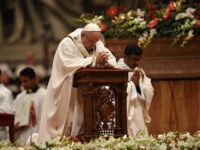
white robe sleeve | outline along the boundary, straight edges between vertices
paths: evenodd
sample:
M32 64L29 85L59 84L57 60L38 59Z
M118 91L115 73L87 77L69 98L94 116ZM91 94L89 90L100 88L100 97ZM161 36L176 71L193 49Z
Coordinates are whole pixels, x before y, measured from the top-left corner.
M74 68L72 67L86 67L92 63L93 57L94 56L92 56L85 58L84 57L81 53L79 49L77 49L77 48L73 42L70 38L66 38L59 44L58 49L58 54L60 58L64 64L64 67L70 68L70 67ZM59 50L60 49L62 50Z
M145 118L145 122L147 123L151 122L151 118L149 114L149 111L153 97L154 93L154 89L151 83L151 79L147 77L146 78L146 74L144 77L142 86L143 88L142 92L145 98L146 103L145 110L145 115L144 113Z
M134 83L131 81L129 81L127 85L127 116L128 120L132 120L132 119L134 116L134 109L133 102L136 98L137 100L137 93Z
M96 54L98 54L100 52L107 52L109 54L108 65L110 67L119 68L121 67L117 64L115 56L110 52L111 51L107 49L101 41L98 41L96 45Z
M87 57L86 58L82 55L80 51L75 45L73 41L69 38L66 38L62 40L58 47L54 57L54 62L57 62L53 64L52 73L51 79L53 88L55 89L62 85L64 80L67 78L71 78L75 72L77 70L82 67L86 67L91 64L92 64L93 56Z
M144 117L146 123L147 123L151 122L151 118L149 114L149 110L151 105L151 102L153 98L154 93L154 89L151 82L151 79L147 77L143 69L140 68L140 71L142 75L139 82L141 90L141 95L140 99L145 101L145 105L143 109Z
M1 90L0 93L0 113L12 113L10 114L14 113L12 111L12 107L13 97L11 91L8 90L4 85L0 85L1 86L0 89Z
M151 118L149 114L149 110L151 105L151 103L154 93L154 89L151 83L151 79L146 76L143 70L142 69L143 77L140 78L140 84L141 94L137 93L137 91L135 85L130 79L133 74L133 72L130 72L129 75L129 81L127 85L127 95L128 93L127 100L127 109L128 119L133 118L134 116L134 105L131 104L135 101L134 100L138 99L142 101L145 101L145 105L143 109L144 116L145 118L145 122L147 123L151 122Z

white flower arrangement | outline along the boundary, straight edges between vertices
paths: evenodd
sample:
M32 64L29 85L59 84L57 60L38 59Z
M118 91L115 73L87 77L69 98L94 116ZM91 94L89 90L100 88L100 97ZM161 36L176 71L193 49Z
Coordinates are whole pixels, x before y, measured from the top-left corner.
M191 39L195 36L200 35L200 8L196 7L195 5L186 7L188 6L184 5L187 4L185 0L171 0L168 5L160 7L160 8L151 3L147 1L147 9L140 8L136 9L138 10L125 8L122 6L113 5L100 15L94 14L84 14L80 17L75 20L84 24L90 22L94 22L98 24L101 28L105 37L110 38L138 38L138 45L141 47L147 47L155 37L167 37L172 38L172 46L179 43L182 48Z
M153 149L158 150L156 149L162 150L175 149L179 150L180 149L188 150L193 149L200 149L200 131L199 131L192 135L188 132L170 132L166 134L160 134L156 137L152 136L153 135L147 136L145 136L143 132L138 133L138 135L134 137L129 137L125 135L122 137L118 138L114 138L114 137L109 135L101 136L98 138L93 139L88 142L81 142L75 141L71 138L63 137L59 136L49 141L44 145L37 144L35 143L31 143L31 145L19 145L19 143L11 143L7 141L0 141L0 149L3 150L91 150L120 150L124 149L135 150L149 150Z
M179 33L173 41L172 45L176 44L180 39L180 38L184 36L185 38L184 37L183 41L180 46L183 47L185 46L183 45L187 44L187 41L191 39L193 36L194 38L194 29L196 25L196 22L194 18L195 17L194 15L195 9L190 7L186 9L185 12L181 13L178 13L175 18L176 21L183 20L184 20L183 24L180 24L182 25L176 27L176 32L179 32L180 34Z

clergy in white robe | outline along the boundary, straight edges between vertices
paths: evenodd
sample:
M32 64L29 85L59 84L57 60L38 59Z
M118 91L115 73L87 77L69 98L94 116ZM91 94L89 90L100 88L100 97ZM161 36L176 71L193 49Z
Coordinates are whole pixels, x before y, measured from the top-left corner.
M40 121L41 119L42 109L45 93L46 95L46 89L43 88L38 86L37 78L36 74L32 68L28 67L27 67L20 71L20 80L24 89L21 93L18 94L14 102L15 110L15 130L16 128L15 135L15 140L19 141L24 144L25 144L27 140L33 133L38 133L39 131Z
M12 108L13 96L10 90L4 86L5 85L1 83L1 69L0 72L0 113L8 113L13 114ZM9 139L8 128L9 127L0 127L0 140L7 140Z
M136 136L138 132L142 131L146 135L148 135L148 131L146 123L147 123L151 122L151 118L149 114L149 111L154 93L154 89L151 83L151 79L147 77L143 69L137 67L142 57L142 49L135 45L128 45L125 49L124 54L124 58L120 58L118 62L119 65L124 69L131 69L133 70L129 72L129 81L127 85L127 95L128 93L127 100L127 132L129 136Z
M26 107L26 106L29 107L29 112L30 114L31 106L32 105L33 105L36 117L36 121L34 124L31 116L27 117L28 119L32 121L27 122L29 123L27 124L22 125L25 126L23 129L16 132L15 133L15 139L25 144L28 138L34 133L38 133L39 131L40 121L41 117L42 109L43 102L46 91L43 87L37 87L39 88L35 91L28 91L30 92L24 91L22 92L18 95L17 96L15 102L16 100L16 110L20 112L16 112L16 114L15 119L19 118L20 122L24 116L22 115L27 115L29 114L25 113L26 108L18 110L17 107L18 107L22 108L23 106ZM30 105L26 105L25 102L32 104ZM17 123L17 121L14 122Z
M83 116L82 105L80 101L77 101L77 89L73 87L73 78L74 74L79 68L86 67L117 67L116 59L108 49L104 47L103 43L100 40L101 33L99 27L93 23L89 23L83 29L78 29L71 33L60 42L57 49L55 54L53 63L52 72L47 88L47 93L45 98L42 116L40 129L39 131L38 142L43 143L59 135L74 136L79 134L80 130L83 120Z

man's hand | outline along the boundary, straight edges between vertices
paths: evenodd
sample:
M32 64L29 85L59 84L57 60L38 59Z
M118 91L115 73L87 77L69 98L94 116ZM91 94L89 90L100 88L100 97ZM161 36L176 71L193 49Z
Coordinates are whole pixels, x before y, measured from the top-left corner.
M132 76L131 79L132 83L133 81L135 85L139 85L140 73L137 69Z
M106 65L108 60L109 53L107 52L101 52L97 54L96 59L96 66L97 64L100 65Z

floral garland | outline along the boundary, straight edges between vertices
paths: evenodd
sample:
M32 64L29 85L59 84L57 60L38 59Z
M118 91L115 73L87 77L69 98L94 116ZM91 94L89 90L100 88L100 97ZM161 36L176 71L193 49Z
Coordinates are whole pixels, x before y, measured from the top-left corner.
M169 37L173 38L172 45L174 45L179 43L181 47L185 46L190 39L200 34L200 9L199 4L195 3L187 7L185 0L171 0L168 5L164 6L165 5L157 6L152 3L146 0L146 8L134 10L132 9L128 9L121 5L115 5L110 7L99 15L92 13L84 13L75 21L85 24L92 22L97 23L101 28L105 37L110 38L138 38L138 45L143 48L148 46L151 42L153 38L160 37Z
M60 137L60 136L50 141L43 145L38 145L40 144L33 143L30 145L25 145L23 146L18 143L12 143L4 141L0 141L0 149L5 150L15 150L13 149L24 150L65 150L69 149L72 150L84 150L89 149L94 150L105 149L111 150L131 149L129 150L156 149L164 150L173 149L182 149L186 150L195 149L200 149L200 133L199 131L194 134L195 135L190 135L190 133L186 132L170 132L166 134L161 134L157 136L159 137L149 136L150 137L145 136L143 132L137 133L139 134L135 137L130 137L126 136L126 135L120 138L115 138L111 136L106 135L92 140L87 143L82 143L77 140L77 138L62 138L62 141Z

